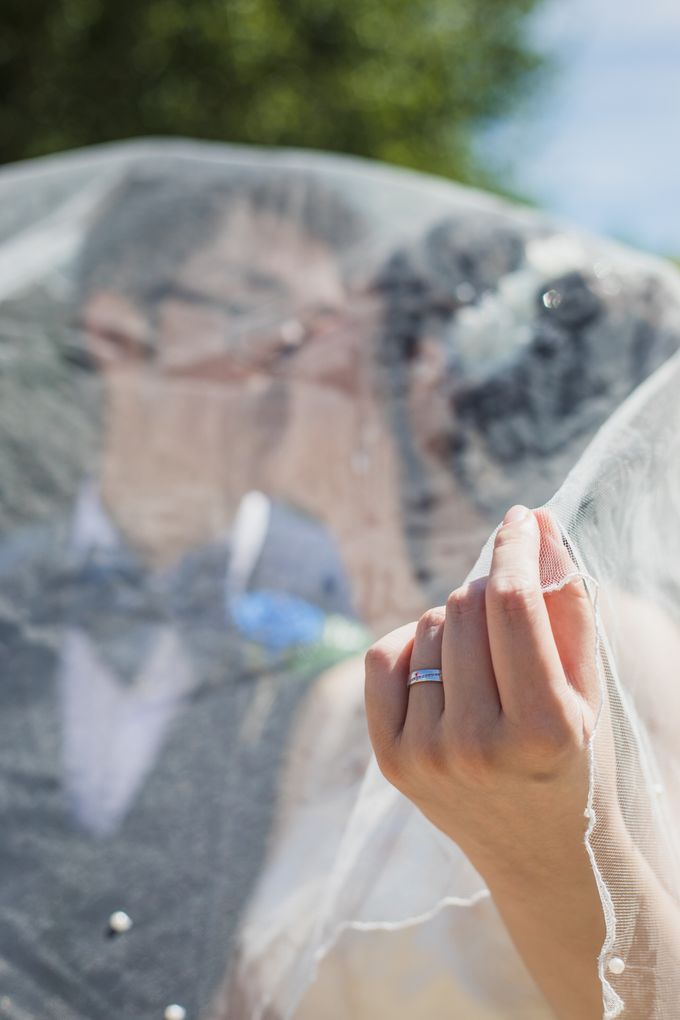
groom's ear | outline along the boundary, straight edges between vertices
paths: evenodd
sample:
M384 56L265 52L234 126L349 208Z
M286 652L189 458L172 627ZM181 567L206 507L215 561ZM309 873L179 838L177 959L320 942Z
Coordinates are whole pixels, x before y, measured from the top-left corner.
M80 318L86 351L98 371L105 372L121 367L131 367L136 362L142 362L147 358L151 342L150 324L137 305L125 296L110 290L101 290L92 294L85 302Z

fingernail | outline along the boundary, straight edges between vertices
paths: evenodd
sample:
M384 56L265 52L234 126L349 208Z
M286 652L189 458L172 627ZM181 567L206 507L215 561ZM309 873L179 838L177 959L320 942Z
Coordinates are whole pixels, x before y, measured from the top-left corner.
M527 519L531 513L529 509L522 505L515 505L508 510L503 520L503 524L507 524L518 523Z

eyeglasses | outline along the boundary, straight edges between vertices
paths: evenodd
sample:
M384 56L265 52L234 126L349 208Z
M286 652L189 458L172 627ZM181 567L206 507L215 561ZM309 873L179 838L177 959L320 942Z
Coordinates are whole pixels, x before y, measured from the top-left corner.
M260 374L293 375L297 355L317 340L340 340L351 333L365 335L365 317L375 305L375 295L352 296L342 307L315 302L296 307L281 281L267 281L267 285L255 287L256 300L248 300L248 293L225 298L218 298L175 282L158 285L148 291L140 303L149 327L143 336L135 337L126 332L122 314L120 330L108 329L99 333L97 340L106 345L105 358L109 364L140 362L164 376L228 382L242 380Z

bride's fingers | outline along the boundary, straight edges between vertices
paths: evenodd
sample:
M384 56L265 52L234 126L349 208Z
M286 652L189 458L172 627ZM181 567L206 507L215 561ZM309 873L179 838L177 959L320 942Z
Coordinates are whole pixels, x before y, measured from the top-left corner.
M490 650L503 712L513 721L520 722L529 718L548 718L559 713L568 693L568 687L556 647L542 590L539 569L540 534L537 520L532 512L523 507L513 507L507 514L496 535L490 571L486 589L486 608Z
M382 768L381 758L388 762L399 742L406 717L408 702L407 682L414 635L417 623L413 622L394 630L369 648L365 657L365 704L369 737Z
M444 693L443 684L435 681L428 681L411 685L408 689L408 708L403 732L417 739L429 737L438 723L444 709ZM415 633L408 672L421 669L442 669L442 639L445 616L445 607L435 607L424 614L418 622Z
M500 712L500 701L491 659L485 605L486 577L481 577L452 592L447 602L442 653L446 724L449 729L462 727L476 729L496 720Z
M576 576L554 592L546 592L545 601L557 650L568 681L580 693L594 706L599 702L599 682L596 666L596 638L594 609L591 598L582 579ZM535 512L540 532L542 572L543 585L559 584L572 575L576 574L577 569L564 543L559 526L548 510L544 509Z

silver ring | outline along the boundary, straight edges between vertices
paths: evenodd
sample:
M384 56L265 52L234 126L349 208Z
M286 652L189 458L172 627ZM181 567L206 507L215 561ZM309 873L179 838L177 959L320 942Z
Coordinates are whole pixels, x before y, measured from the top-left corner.
M423 669L412 671L409 676L408 685L409 686L419 683L430 682L436 682L443 683L441 670L437 669Z

